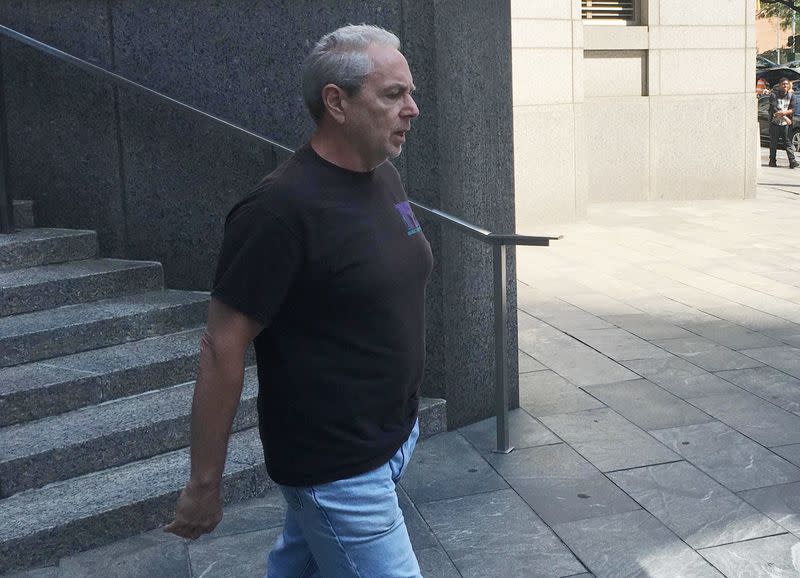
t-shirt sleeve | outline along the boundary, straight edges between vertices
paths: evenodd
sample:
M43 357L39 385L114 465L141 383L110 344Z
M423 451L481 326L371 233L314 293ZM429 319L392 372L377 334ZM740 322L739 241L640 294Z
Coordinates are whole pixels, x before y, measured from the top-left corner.
M216 271L212 296L240 312L264 325L268 325L281 306L299 270L302 259L302 247L299 239L281 219L266 210L244 205L234 210L226 221L224 237Z

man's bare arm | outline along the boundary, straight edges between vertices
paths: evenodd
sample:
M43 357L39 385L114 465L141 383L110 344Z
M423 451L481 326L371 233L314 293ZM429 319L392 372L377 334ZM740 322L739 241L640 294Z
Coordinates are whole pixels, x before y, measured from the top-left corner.
M178 501L175 520L163 529L191 540L213 530L222 518L220 491L231 425L240 400L243 382L245 352L250 343L264 326L212 297L209 309L207 327L201 339L199 370L193 397L191 422L191 475Z

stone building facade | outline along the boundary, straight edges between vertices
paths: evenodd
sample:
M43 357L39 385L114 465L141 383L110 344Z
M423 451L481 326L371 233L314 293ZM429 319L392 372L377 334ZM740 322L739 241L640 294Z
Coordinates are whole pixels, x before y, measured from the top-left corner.
M524 230L539 223L580 218L590 203L608 201L736 198L750 198L755 192L758 146L754 84L756 46L755 29L755 0L637 0L615 3L633 9L615 19L589 18L593 9L591 0L511 0L516 213L517 228Z

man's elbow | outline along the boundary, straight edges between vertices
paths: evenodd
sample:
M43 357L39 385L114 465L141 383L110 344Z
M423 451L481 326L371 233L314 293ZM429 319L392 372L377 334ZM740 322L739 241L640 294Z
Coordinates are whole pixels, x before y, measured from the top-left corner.
M232 340L217 335L207 328L203 332L200 338L200 357L201 365L208 364L219 368L243 365L244 355L244 350L236 343Z

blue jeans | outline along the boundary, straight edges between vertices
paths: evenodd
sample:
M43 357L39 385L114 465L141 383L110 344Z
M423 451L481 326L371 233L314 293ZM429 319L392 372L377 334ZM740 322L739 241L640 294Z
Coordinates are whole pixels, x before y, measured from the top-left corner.
M402 512L398 503L395 487L406 468L419 436L419 426L417 422L408 439L388 462L375 470L343 480L307 487L279 486L288 505L283 531L268 556L267 578L421 578L419 566L411 545Z

